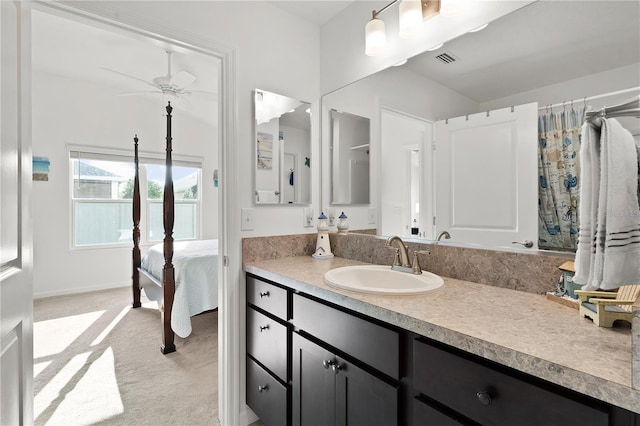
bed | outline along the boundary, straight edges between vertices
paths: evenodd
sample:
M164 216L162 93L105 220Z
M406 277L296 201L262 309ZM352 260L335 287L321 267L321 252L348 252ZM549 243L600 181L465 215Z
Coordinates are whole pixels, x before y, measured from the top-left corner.
M133 231L132 274L133 308L140 307L141 290L144 289L146 295L150 300L157 301L161 312L162 334L161 353L166 354L176 351L174 340L176 334L181 337L187 337L191 332L190 316L218 308L218 288L217 284L218 270L218 240L174 241L172 236L174 223L174 196L172 168L171 106L169 102L167 106L166 155L165 163L166 170L163 200L163 213L164 239L162 243L154 245L142 257L140 249L140 212L141 208L139 174L138 136L134 136L134 161L135 169L133 199Z

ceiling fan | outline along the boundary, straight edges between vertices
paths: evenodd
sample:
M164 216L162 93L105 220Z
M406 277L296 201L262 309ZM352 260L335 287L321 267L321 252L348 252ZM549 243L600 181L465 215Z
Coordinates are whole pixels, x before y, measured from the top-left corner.
M193 94L214 95L216 93L203 91L186 89L186 88L196 80L196 76L184 70L180 71L172 75L171 60L171 56L172 52L169 50L165 50L167 57L167 74L162 76L155 77L150 81L128 74L115 70L104 67L101 68L103 69L137 81L153 87L155 90L138 91L120 94L126 96L143 94L148 93L155 93L170 96L174 98L181 98L186 101L185 96L189 96Z

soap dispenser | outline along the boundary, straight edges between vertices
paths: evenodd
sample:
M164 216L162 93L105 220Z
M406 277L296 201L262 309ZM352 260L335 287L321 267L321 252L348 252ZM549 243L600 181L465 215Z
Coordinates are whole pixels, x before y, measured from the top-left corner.
M331 252L329 236L329 229L328 220L323 211L318 218L317 230L318 230L316 249L312 256L315 259L328 259L334 257L333 253Z

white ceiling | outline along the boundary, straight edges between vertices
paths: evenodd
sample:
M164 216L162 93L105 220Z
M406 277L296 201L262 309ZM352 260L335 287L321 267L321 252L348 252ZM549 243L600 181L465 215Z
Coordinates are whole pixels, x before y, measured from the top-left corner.
M446 43L442 48L410 59L406 65L410 69L442 84L478 102L484 102L521 92L640 62L640 1L538 1L497 20L480 32L470 33ZM435 58L445 51L458 60L448 65Z
M354 2L353 1L333 0L291 0L287 1L268 1L273 5L316 25L321 26Z
M220 81L219 74L219 60L214 57L169 45L126 31L119 31L114 28L101 27L47 13L34 10L32 30L32 62L34 71L45 72L77 80L112 87L114 94L156 101L165 104L168 100L194 117L210 123L216 112ZM154 87L144 82L151 82L155 77L166 76L168 69L166 49L172 50L172 76L183 69L196 77L195 81L186 87L188 90L208 92L213 94L200 94L194 93L182 100L177 100L154 93L131 94L142 91L157 91ZM122 75L117 72L131 76Z

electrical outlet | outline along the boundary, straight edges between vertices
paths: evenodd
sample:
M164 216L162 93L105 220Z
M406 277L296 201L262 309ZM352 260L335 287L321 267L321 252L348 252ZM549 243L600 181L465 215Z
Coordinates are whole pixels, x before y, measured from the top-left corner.
M376 213L375 208L369 208L368 215L368 223L371 224L375 224L376 222Z
M241 230L246 231L250 231L254 229L254 209L250 208L241 208Z
M313 227L313 209L309 207L305 207L307 208L303 208L303 227Z

